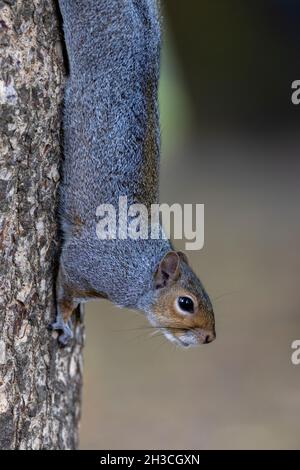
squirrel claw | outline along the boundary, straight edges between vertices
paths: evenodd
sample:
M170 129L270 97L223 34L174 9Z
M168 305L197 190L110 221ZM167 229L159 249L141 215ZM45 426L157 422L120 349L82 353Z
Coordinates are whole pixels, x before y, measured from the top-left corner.
M67 324L65 322L61 321L57 321L48 326L53 331L57 331L61 332L59 335L58 340L61 346L66 346L70 341L73 337L72 328L71 330L72 324L70 320Z

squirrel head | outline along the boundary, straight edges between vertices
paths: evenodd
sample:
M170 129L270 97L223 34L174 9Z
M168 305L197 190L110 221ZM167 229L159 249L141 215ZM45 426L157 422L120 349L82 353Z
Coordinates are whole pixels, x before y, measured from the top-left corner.
M213 309L209 298L200 281L190 267L186 256L183 252L169 251L160 262L154 274L152 298L151 303L147 310L147 315L149 320L152 325L162 331L168 340L180 346L185 347L195 346L208 343L215 339L215 325Z

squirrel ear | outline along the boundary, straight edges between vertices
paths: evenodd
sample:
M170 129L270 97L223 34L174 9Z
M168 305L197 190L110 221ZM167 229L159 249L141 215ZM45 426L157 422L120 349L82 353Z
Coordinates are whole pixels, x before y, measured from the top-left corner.
M159 264L159 265L154 276L155 286L158 289L167 286L170 282L175 281L179 278L180 272L179 266L180 264L180 258L177 252L173 251L169 251L164 257Z
M189 264L188 258L187 256L184 252L180 251L177 251L177 253L183 262L185 262L188 266Z

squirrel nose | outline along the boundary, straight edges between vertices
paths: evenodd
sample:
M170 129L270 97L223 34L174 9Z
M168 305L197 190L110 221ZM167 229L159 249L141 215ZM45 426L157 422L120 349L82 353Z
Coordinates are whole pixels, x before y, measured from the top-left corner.
M203 344L207 344L215 340L216 336L214 332L202 331Z

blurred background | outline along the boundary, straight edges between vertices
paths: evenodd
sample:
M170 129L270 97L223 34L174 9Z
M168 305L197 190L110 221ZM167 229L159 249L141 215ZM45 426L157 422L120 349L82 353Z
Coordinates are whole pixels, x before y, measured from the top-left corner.
M283 449L300 448L300 367L291 363L291 341L300 338L300 249L299 185L300 165L300 108L291 104L291 82L300 78L300 2L296 0L188 0L163 0L165 39L163 48L160 93L162 139L161 202L205 203L205 243L203 251L188 253L192 265L212 297L216 318L217 340L211 344L194 349L180 350L162 338L150 337L144 317L134 312L116 309L107 302L89 304L86 310L86 336L81 449L223 449L256 448ZM184 244L176 242L176 247L181 250Z

